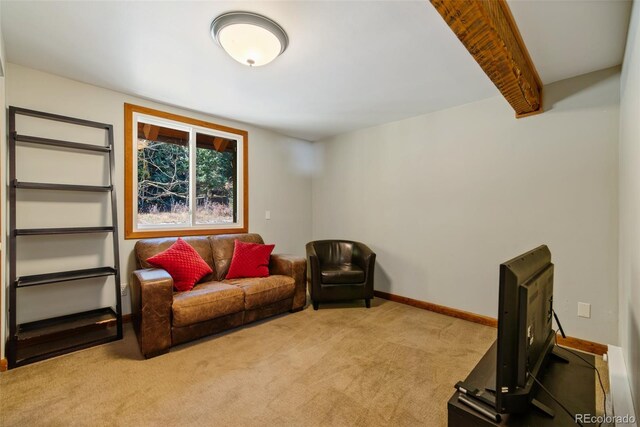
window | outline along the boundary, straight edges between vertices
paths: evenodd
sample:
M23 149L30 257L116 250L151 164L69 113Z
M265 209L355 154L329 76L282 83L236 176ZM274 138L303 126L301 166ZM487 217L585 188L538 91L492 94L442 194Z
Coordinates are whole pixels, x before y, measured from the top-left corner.
M125 104L125 238L134 238L248 232L247 132L172 114L133 105Z

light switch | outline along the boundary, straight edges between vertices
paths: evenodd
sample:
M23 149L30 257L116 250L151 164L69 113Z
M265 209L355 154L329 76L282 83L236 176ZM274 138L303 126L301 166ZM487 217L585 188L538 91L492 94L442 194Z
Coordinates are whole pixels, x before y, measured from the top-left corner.
M265 218L266 220L270 220L271 218L271 214L270 210L266 210L265 213Z
M578 315L579 317L590 318L591 316L591 305L588 303L578 302Z

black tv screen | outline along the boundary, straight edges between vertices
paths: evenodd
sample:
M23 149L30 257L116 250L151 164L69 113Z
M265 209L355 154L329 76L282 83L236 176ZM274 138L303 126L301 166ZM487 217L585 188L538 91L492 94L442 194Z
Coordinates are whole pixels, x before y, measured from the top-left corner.
M554 332L552 328L553 286L554 267L551 261L551 254L547 246L543 245L501 264L500 269L499 309L498 324L496 380L496 411L503 413L515 413L527 411L533 396L534 381L530 374L537 377L554 345Z

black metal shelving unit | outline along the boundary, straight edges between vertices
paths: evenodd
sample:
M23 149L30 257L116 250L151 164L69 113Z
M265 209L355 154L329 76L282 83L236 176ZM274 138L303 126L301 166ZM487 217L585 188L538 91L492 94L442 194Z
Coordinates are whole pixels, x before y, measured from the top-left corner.
M115 164L113 130L112 125L16 107L9 107L10 229L9 256L10 281L9 298L9 326L8 355L9 369L92 346L122 339L122 318L116 194L113 184ZM83 233L112 233L114 265L67 271L62 271L18 277L16 250L20 236L64 235ZM110 193L111 197L112 226L47 228L16 228L17 190L32 190ZM18 143L37 145L44 149L53 148L84 152L108 153L109 159L110 184L105 186L27 182L19 181L16 177L16 147ZM17 323L17 295L18 289L114 275L115 309L107 307L20 324ZM101 146L19 134L16 130L16 115L27 116L75 125L91 127L106 130L108 145Z

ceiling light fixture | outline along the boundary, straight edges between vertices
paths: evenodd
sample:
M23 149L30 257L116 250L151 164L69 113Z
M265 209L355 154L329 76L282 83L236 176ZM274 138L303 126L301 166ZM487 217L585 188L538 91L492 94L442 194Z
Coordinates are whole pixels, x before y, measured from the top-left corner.
M252 67L266 65L284 52L288 45L288 38L284 30L274 21L264 16L249 12L229 12L216 17L211 25L211 34L214 39L232 58L241 63Z

